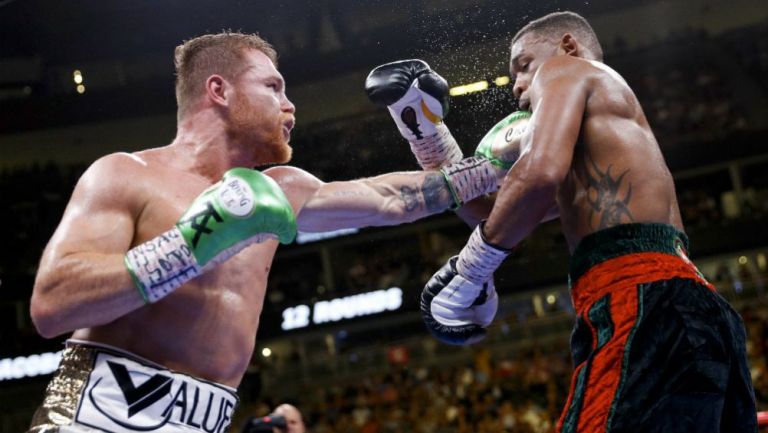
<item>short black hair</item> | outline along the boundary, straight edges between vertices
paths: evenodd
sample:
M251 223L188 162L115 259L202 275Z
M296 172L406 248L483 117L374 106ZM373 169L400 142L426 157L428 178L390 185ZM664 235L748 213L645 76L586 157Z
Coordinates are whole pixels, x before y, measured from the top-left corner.
M529 33L534 33L546 37L560 38L564 33L570 33L574 35L580 43L588 49L598 60L602 61L603 55L603 51L596 34L591 26L585 18L576 13L568 11L549 13L548 14L530 22L517 32L511 43L512 45L525 35Z

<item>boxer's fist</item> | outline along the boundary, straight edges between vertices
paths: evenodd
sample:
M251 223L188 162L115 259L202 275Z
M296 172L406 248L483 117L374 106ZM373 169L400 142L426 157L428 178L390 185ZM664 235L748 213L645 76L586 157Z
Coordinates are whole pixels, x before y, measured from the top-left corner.
M414 59L394 62L378 66L369 73L365 83L365 89L370 100L374 103L388 108L402 135L409 141L421 140L437 133L436 125L440 123L447 113L449 105L449 88L445 79L430 69L428 64L421 60Z
M125 262L135 284L146 302L155 302L169 294L184 283L226 260L249 245L269 239L276 239L283 243L290 243L296 235L296 220L290 203L276 182L269 177L257 171L244 168L235 168L226 172L221 181L208 188L196 198L172 229L128 251L125 257Z
M219 262L225 260L248 245L272 238L284 243L292 242L296 234L296 221L291 206L283 192L274 180L258 171L244 168L235 168L226 172L221 181L206 189L192 204L179 220L176 225L200 266L204 268L210 261Z
M494 319L498 306L498 299L492 279L481 284L474 283L461 276L456 269L457 256L450 259L427 283L421 294L420 308L423 319L430 333L439 340L447 344L460 345L472 344L483 339L486 334L486 328Z
M496 170L499 177L499 184L506 173L517 160L520 154L520 150L521 138L526 129L531 117L531 113L526 111L518 111L511 114L499 122L485 135L476 149L475 156L485 158L490 160Z

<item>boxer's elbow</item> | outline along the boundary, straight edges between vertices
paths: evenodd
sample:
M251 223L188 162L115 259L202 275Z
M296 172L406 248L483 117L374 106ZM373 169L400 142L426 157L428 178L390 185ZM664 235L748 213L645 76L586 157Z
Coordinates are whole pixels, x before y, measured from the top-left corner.
M64 332L59 330L58 331L56 324L55 314L53 314L51 306L40 300L35 300L33 296L30 308L30 313L32 321L36 330L39 335L45 338L53 338Z
M50 294L50 289L44 285L44 282L36 282L30 304L30 314L33 324L39 335L45 338L53 338L68 331L62 327L63 322L60 316L60 307L56 301Z
M528 190L538 191L543 194L551 193L554 196L565 179L566 173L553 167L531 165L522 170L519 170L514 173L510 173L514 179L508 181L525 185Z

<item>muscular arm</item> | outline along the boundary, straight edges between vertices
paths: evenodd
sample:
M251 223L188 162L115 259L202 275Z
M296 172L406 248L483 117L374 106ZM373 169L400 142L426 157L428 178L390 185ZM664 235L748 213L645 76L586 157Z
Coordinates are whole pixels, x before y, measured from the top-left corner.
M480 197L466 204L455 212L469 227L473 228L483 220L488 218L493 208L497 194ZM559 207L554 202L541 221L546 222L559 218Z
M460 217L469 227L473 228L479 224L484 219L488 217L493 207L495 200L495 195L480 197L466 204L456 211L456 215Z
M44 252L38 270L31 301L31 315L38 332L45 337L51 337L77 329L105 324L145 304L132 282L123 261L124 254L129 249L134 233L134 214L124 178L125 164L137 164L128 155L112 155L96 162L86 172L77 184L62 220Z
M454 202L444 177L440 172L434 171L392 173L365 179L324 183L308 173L298 169L289 167L280 167L265 172L276 179L298 211L297 222L299 230L309 232L328 231L346 228L393 225L409 222L447 210Z
M496 203L484 228L485 237L490 243L511 249L528 235L544 219L555 204L557 191L569 170L584 113L587 96L587 81L579 76L578 66L563 67L561 58L541 67L531 90L534 115L523 142L523 151L520 158L507 175L497 197Z

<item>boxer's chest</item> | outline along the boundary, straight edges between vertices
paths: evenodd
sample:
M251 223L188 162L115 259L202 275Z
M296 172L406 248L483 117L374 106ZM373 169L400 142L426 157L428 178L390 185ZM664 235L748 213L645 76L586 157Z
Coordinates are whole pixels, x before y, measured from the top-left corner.
M144 206L137 219L133 244L137 245L149 240L173 227L191 204L206 188L210 187L210 183L193 176L171 177L157 178L153 183L153 187L147 188ZM234 256L188 284L199 287L195 290L223 290L250 293L257 287L257 291L264 291L261 286L265 286L271 262L278 244L275 240L249 246Z

